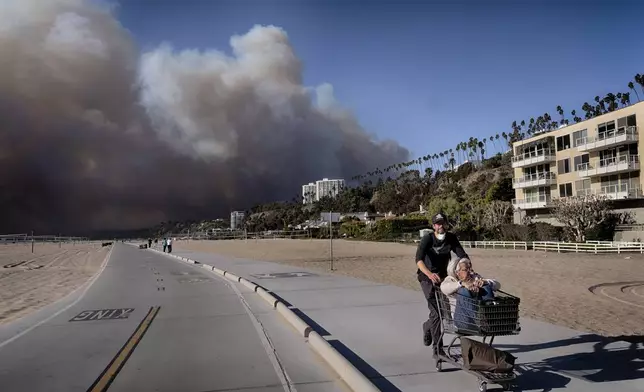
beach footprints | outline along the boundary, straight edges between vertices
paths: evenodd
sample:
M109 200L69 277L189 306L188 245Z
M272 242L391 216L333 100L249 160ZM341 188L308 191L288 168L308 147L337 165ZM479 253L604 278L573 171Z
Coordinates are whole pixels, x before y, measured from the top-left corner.
M624 282L604 283L592 286L588 289L591 293L619 302L635 307L644 308L644 281L632 281L628 282Z

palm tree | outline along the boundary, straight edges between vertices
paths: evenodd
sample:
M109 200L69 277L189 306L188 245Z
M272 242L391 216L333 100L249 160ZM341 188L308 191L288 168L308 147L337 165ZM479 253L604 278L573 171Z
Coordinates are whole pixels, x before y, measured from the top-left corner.
M508 141L508 134L507 136L506 132L502 132L501 136L505 141L507 146L508 144L511 149L511 146Z
M640 100L639 95L635 89L634 87L634 83L632 81L628 83L628 85L629 89L633 91L633 93L634 91L637 97L639 103Z
M611 112L617 109L617 97L612 93L608 93L604 98L602 103L604 102L608 104L608 111Z
M589 119L593 117L593 113L594 107L587 102L586 102L582 105L582 109L585 113L585 119Z
M564 123L565 118L564 116L564 112L561 106L559 104L556 109L558 113L561 117L561 119L560 124L563 125Z
M630 105L630 94L629 92L626 92L622 93L621 101L622 105L626 106Z
M643 93L644 93L644 75L636 74L634 78L636 83L638 83L640 86Z

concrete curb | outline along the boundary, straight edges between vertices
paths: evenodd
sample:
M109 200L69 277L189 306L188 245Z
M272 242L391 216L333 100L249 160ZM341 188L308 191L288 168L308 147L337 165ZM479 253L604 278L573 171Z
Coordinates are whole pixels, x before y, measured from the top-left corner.
M271 307L277 310L280 314L298 333L301 337L308 338L308 342L315 352L326 361L329 365L353 391L366 392L379 392L380 390L361 372L349 361L310 326L292 311L286 304L270 294L267 290L253 282L226 271L187 258L166 253L153 249L147 248L158 253L178 259L188 263L201 265L201 267L216 273L234 282L240 283L252 290L268 303Z

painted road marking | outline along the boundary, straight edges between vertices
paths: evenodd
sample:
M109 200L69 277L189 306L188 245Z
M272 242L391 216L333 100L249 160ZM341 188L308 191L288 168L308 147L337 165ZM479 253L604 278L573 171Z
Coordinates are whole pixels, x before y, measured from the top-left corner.
M94 383L88 388L87 392L103 392L107 390L131 355L138 344L141 340L159 311L160 307L151 307L146 316L141 322L130 337Z
M106 320L123 319L127 319L134 310L134 308L123 308L119 309L113 309L91 310L85 310L83 311L73 318L69 320L69 322L78 321Z

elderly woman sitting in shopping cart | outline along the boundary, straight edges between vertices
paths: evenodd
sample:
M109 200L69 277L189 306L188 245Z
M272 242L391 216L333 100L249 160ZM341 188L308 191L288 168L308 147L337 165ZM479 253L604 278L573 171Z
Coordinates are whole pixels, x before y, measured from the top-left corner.
M467 258L460 259L454 259L449 262L447 270L448 275L442 283L440 287L443 293L450 296L456 293L472 298L485 299L494 299L493 291L499 291L501 286L499 282L493 279L484 279L477 273L472 270L472 262Z
M459 329L468 330L476 330L479 326L479 301L491 300L495 298L494 292L500 290L500 283L493 279L486 279L482 277L477 273L473 271L471 261L467 258L460 259L452 259L448 265L448 275L442 283L440 287L442 292L446 295L456 299L455 307L453 317L454 323Z

